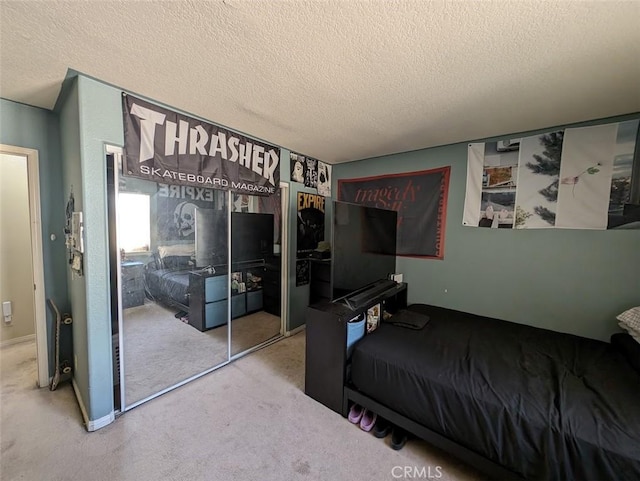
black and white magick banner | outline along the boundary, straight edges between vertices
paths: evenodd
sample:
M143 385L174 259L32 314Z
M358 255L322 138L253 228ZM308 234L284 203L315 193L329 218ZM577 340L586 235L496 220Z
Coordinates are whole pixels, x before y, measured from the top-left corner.
M215 125L169 110L123 93L124 137L125 141L123 174L167 184L177 184L228 190L259 195L269 195L276 192L280 179L280 148L244 136Z

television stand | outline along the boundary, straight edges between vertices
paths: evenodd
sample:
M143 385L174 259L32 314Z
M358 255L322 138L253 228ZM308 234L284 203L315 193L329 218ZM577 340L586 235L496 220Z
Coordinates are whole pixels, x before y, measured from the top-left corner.
M371 300L375 300L377 297L382 296L388 291L396 289L398 285L395 281L391 280L382 279L353 293L343 297L342 300L350 309L355 310L365 305L371 304Z
M384 310L393 313L407 307L407 284L391 282L395 285L376 295L368 296L366 301L361 301L360 307L353 309L343 302L324 300L309 306L306 311L305 394L346 417L347 399L344 392L347 366L347 325L348 321L366 312L369 307L381 303Z

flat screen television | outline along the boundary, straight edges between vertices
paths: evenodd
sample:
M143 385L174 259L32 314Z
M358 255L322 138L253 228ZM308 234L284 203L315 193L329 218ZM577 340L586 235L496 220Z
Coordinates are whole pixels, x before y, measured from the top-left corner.
M382 279L388 279L390 273L396 273L396 249L397 215L395 211L376 208L338 201L333 201L332 247L332 300L335 300Z
M227 214L225 210L208 209L197 207L195 211L195 255L196 267L200 268L209 266L226 265L228 256L227 247Z
M231 215L232 262L234 263L264 259L273 255L274 243L274 214L234 212ZM227 211L213 209L197 208L195 216L195 241L196 267L202 267L220 265L226 265L228 256L227 243Z
M274 249L274 215L265 213L255 213L233 212L231 218L232 240L232 245L231 254L233 262L241 262L265 259L273 255Z

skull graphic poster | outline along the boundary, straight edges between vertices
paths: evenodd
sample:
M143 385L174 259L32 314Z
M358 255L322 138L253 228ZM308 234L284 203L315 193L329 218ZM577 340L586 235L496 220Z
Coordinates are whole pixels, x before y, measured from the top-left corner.
M195 213L197 208L216 209L219 202L215 202L222 192L211 189L205 190L203 195L197 195L196 189L192 187L176 186L169 186L160 184L157 193L154 197L157 223L157 242L176 241L195 241Z
M306 160L306 165L304 183L305 186L310 188L317 189L318 177L318 161L315 159L307 157Z

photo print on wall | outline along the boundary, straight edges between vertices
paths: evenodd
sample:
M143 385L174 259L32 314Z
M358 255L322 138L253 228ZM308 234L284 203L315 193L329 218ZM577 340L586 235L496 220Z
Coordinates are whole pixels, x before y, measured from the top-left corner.
M332 166L321 161L318 161L318 179L317 186L318 194L327 197L331 197L331 174Z
M295 153L290 153L291 177L291 181L304 184L306 176L306 157Z
M318 161L312 158L306 157L306 165L304 185L309 188L317 189L318 177Z
M518 228L629 229L640 228L639 205L632 203L631 190L635 147L639 120L552 131L524 138L493 142L468 144L467 184L463 225L483 227Z

